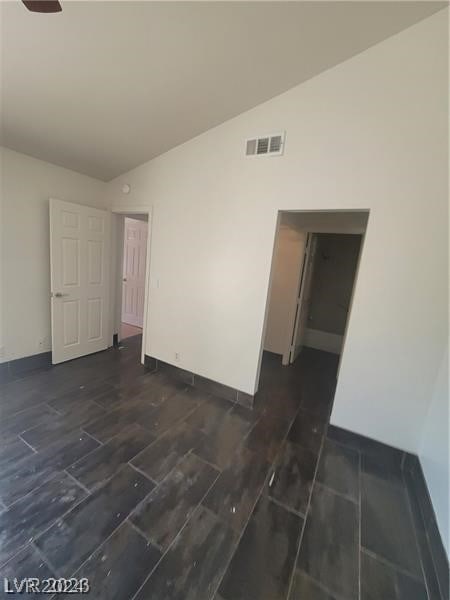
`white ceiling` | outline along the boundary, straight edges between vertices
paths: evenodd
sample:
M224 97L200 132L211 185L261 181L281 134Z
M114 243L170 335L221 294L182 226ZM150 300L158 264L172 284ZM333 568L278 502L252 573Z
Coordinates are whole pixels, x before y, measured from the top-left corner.
M107 181L224 121L288 89L422 19L443 7L446 3L420 2L72 2L61 0L63 12L51 15L29 13L19 1L2 2L2 145Z

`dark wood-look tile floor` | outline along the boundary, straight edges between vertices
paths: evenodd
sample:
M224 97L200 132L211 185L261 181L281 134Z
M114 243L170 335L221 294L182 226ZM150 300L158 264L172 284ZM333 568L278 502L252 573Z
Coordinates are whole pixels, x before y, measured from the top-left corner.
M169 378L166 373L149 373L139 364L140 337L126 339L122 347L33 373L0 386L0 580L30 577L87 577L90 583L90 598L120 600L431 600L424 584L416 539L402 475L387 455L377 459L367 447L347 447L340 439L326 437L334 393L337 357L305 348L294 365L283 368L279 357L265 354L255 408L251 411Z

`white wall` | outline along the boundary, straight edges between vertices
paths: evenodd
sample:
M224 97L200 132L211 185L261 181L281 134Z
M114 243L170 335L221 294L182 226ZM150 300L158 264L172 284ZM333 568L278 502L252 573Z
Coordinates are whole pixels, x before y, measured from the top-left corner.
M2 243L3 235L3 202L2 183L4 180L4 173L3 160L0 160L0 363L4 362L5 358L4 357L4 346L3 301L4 292L3 271L3 265L4 261L3 256L3 241Z
M371 209L332 417L333 423L413 452L418 450L421 428L446 337L447 209L447 15L445 10L342 64L114 180L108 186L112 204L153 204L151 275L160 285L151 289L146 353L173 363L176 351L180 354L180 366L252 394L256 387L273 245L278 210ZM288 131L284 157L245 158L244 140L253 135L283 129ZM126 201L120 186L127 181L132 188Z
M282 355L290 353L288 348L290 344L295 316L301 268L303 263L304 249L306 242L306 233L298 231L286 225L281 224L278 233L274 252L269 299L264 340L264 350Z
M51 350L49 243L49 224L48 201L50 197L101 208L105 207L107 201L104 195L104 183L66 169L6 149L1 147L1 162L2 170L1 193L2 226L1 233L2 276L0 288L0 301L2 308L0 333L3 329L2 353L1 362Z
M433 504L442 538L448 555L450 554L450 533L449 512L450 500L449 495L450 491L449 424L449 379L448 348L442 359L439 372L431 402L424 426L419 452L420 459Z

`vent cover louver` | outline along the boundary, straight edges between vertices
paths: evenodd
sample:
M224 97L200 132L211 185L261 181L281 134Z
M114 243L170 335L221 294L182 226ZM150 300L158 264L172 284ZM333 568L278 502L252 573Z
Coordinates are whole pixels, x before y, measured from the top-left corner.
M279 152L281 148L282 142L281 136L277 135L270 138L270 144L269 151L270 153Z
M269 138L260 138L259 140L258 138L257 150L257 154L267 154L269 147Z
M246 139L246 156L279 155L283 154L285 137L285 133L279 133L268 135Z

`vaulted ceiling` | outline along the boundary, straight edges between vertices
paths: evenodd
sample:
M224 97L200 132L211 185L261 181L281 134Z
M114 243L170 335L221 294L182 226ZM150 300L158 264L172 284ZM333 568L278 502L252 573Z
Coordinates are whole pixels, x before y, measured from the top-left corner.
M167 2L72 2L61 0L63 12L49 15L29 13L19 1L2 2L2 122L1 143L13 149L104 180L109 180L220 123L324 71L437 11L447 3L438 2Z

